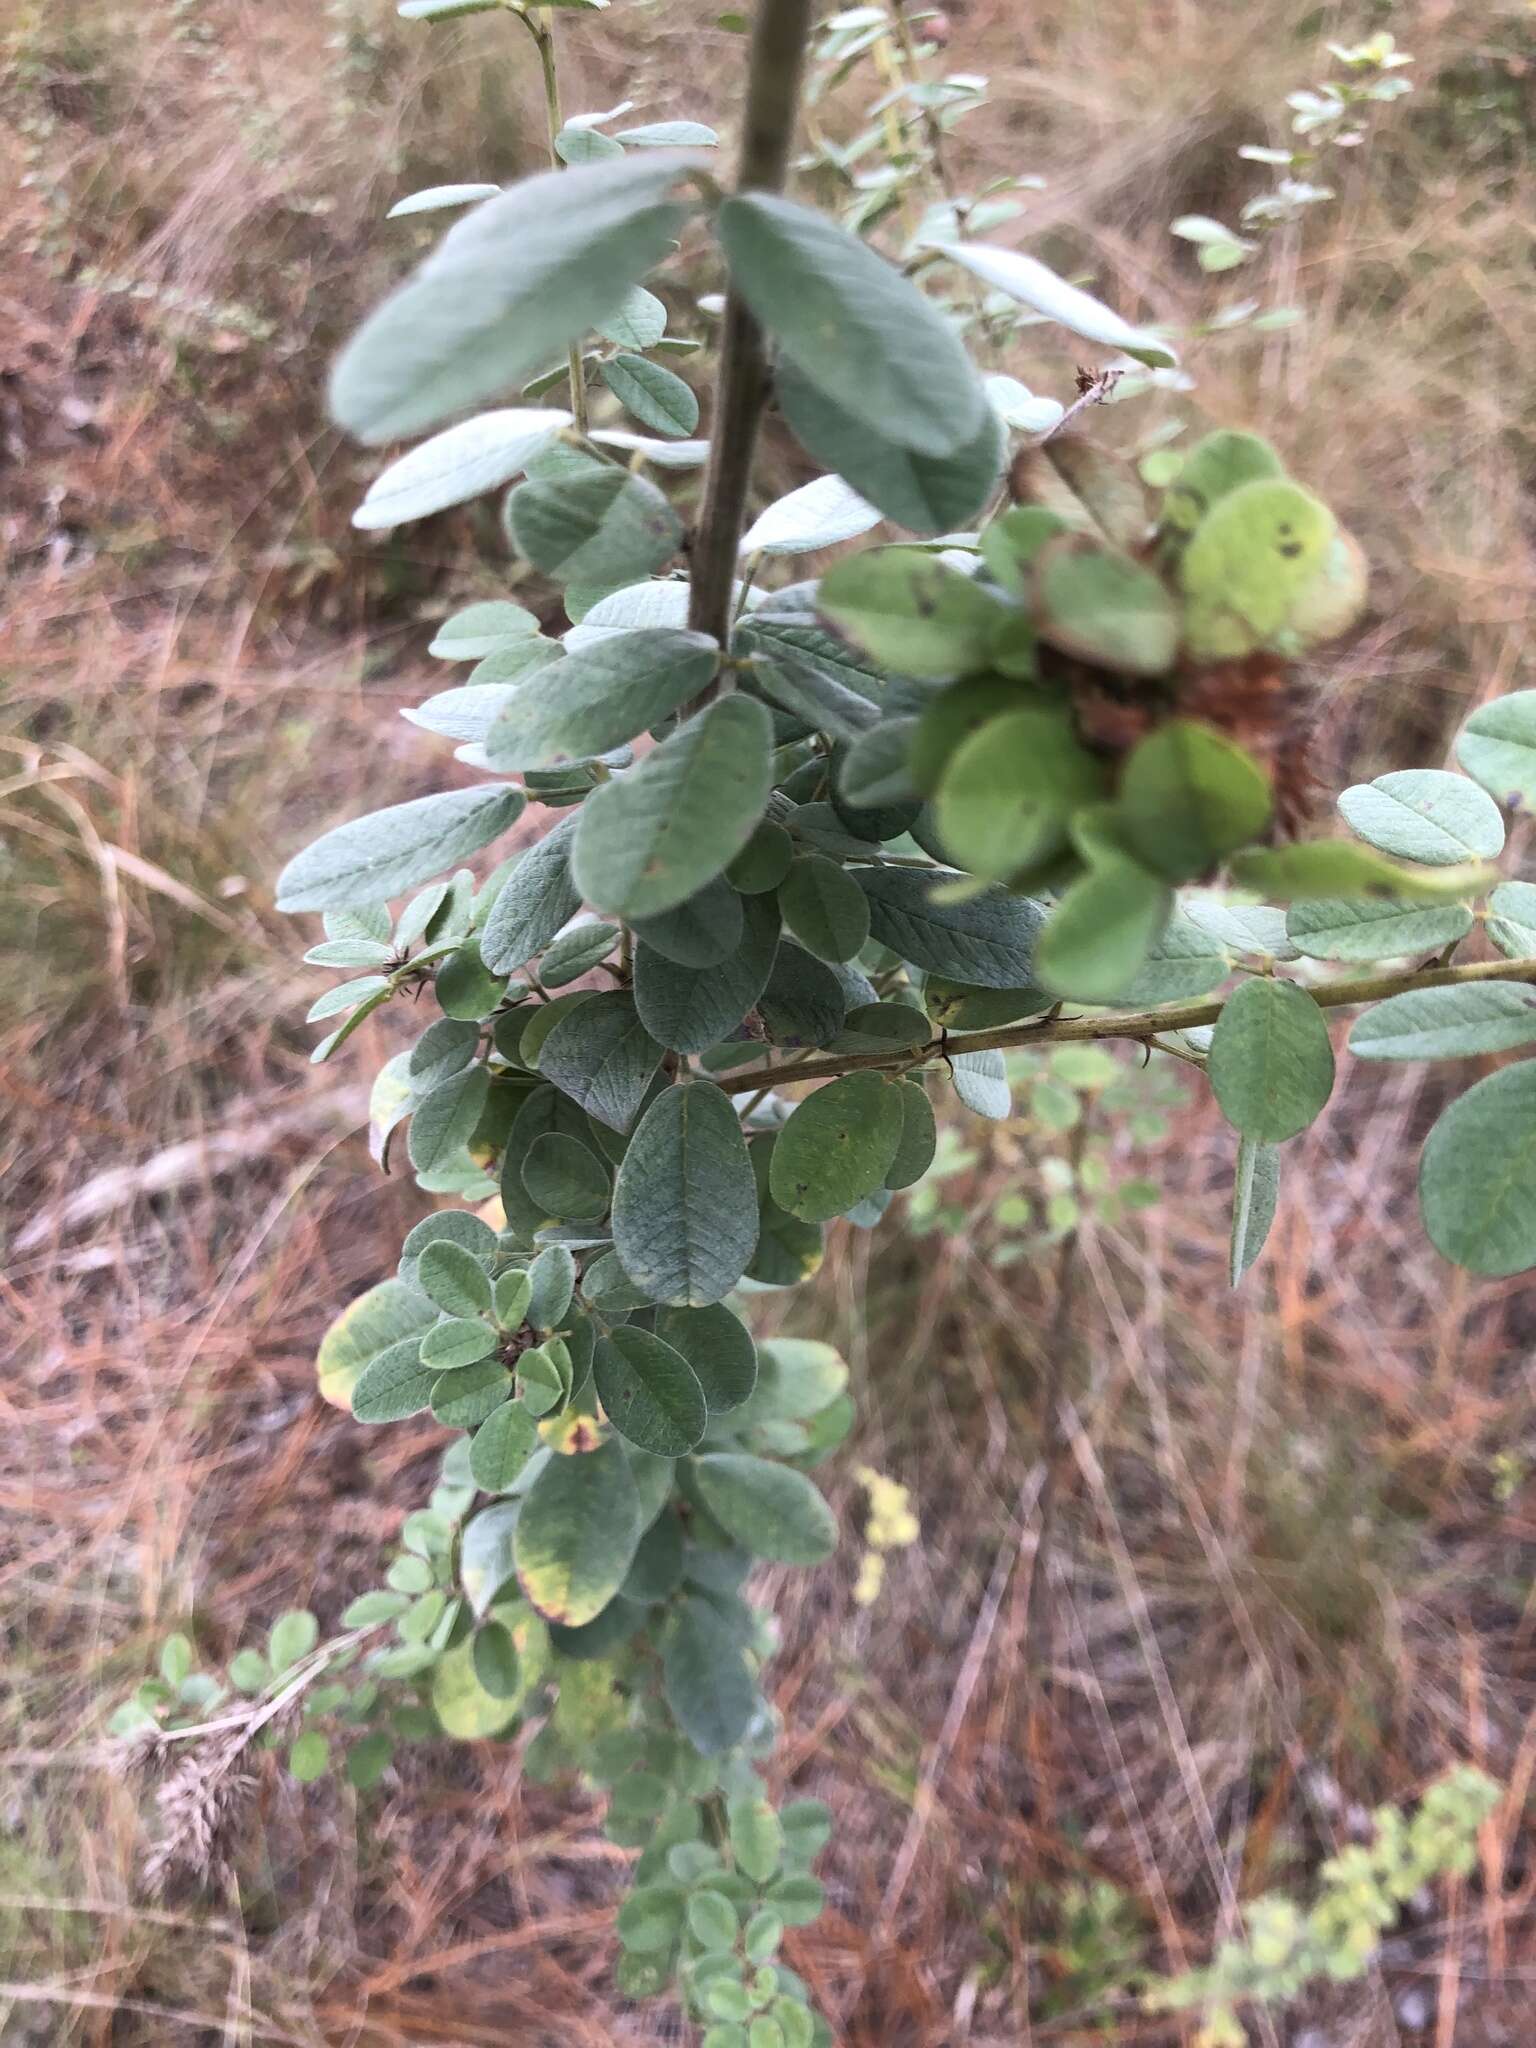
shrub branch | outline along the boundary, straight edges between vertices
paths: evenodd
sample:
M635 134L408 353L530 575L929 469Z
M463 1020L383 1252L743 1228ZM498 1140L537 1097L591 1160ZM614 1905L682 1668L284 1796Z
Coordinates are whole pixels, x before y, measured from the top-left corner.
M768 1064L721 1078L720 1084L730 1095L766 1089L780 1080L821 1081L859 1070L902 1071L959 1054L1102 1040L1128 1040L1148 1045L1162 1034L1214 1024L1222 1013L1225 999L1206 999L1133 1012L1071 1017L1051 1015L985 1031L940 1034L920 1045L887 1052L838 1055L783 1065ZM1323 1010L1369 1003L1412 991L1481 982L1536 982L1536 957L1448 966L1363 978L1315 987L1308 991Z

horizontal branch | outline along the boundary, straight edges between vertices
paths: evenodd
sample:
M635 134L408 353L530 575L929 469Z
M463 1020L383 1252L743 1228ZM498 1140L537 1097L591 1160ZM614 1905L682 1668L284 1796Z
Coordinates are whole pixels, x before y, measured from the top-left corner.
M798 1083L831 1079L856 1070L905 1071L933 1060L987 1050L1004 1050L1103 1040L1128 1040L1146 1044L1164 1034L1215 1024L1224 1006L1224 999L1204 999L1135 1012L1072 1017L1048 1016L983 1031L941 1034L921 1045L888 1052L835 1054L794 1064L764 1065L722 1078L720 1085L731 1095L763 1089L781 1080ZM1536 982L1536 958L1437 967L1321 985L1308 991L1323 1009L1370 1003L1407 992L1482 982Z

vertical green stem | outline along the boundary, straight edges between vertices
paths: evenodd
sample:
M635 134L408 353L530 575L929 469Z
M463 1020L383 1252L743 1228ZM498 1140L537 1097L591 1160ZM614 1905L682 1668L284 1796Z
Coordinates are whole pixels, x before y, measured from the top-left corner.
M539 53L544 89L549 159L552 167L559 167L560 160L554 144L563 124L558 78L554 32L549 10L520 15L533 37ZM588 425L584 366L579 345L573 344L568 352L570 408L577 433L585 435Z
M759 425L769 389L768 353L763 331L733 286L725 309L720 365L703 502L693 546L690 626L727 643L739 544ZM759 0L752 43L743 131L736 190L779 192L784 185L796 122L805 51L811 24L811 0Z

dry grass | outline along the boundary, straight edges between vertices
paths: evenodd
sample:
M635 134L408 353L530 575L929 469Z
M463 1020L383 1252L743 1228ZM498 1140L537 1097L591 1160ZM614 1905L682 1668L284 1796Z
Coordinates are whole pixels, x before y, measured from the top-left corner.
M236 1L152 10L61 0L8 15L0 160L13 175L0 290L0 535L8 587L0 650L8 706L0 784L6 1306L15 1331L1 1462L0 2033L23 2044L603 2042L657 2038L650 2012L615 2015L605 1985L613 1852L580 1794L528 1785L503 1747L419 1751L367 1802L258 1771L237 1878L215 1896L143 1905L137 1789L95 1762L101 1713L179 1624L214 1658L295 1600L338 1613L415 1497L433 1430L361 1431L314 1400L309 1359L328 1314L384 1269L420 1197L377 1182L352 1131L365 1063L315 1075L296 1027L307 984L267 891L277 860L319 817L427 787L439 764L388 710L421 694L420 622L501 575L486 526L461 514L381 545L347 531L361 467L317 417L322 352L411 242L377 230L382 197L441 176L506 175L530 154L523 55L486 75L484 23L440 40L398 34L387 10ZM1516 2048L1530 2037L1532 1867L1523 1807L1536 1759L1531 1291L1517 1282L1472 1286L1428 1256L1412 1209L1411 1152L1430 1111L1417 1080L1354 1077L1296 1161L1271 1257L1236 1298L1222 1285L1226 1143L1201 1109L1157 1159L1171 1198L1134 1227L1087 1235L1061 1550L1054 1710L1032 1714L1023 1652L1050 1267L989 1262L984 1231L842 1242L805 1320L839 1337L861 1385L860 1454L915 1486L925 1529L872 1612L851 1603L852 1565L785 1583L786 1778L833 1801L832 1913L792 1951L854 2043L1168 2042L1125 1994L1128 1970L1198 1959L1251 1892L1293 1881L1379 1797L1409 1797L1453 1757L1473 1757L1514 1788L1474 1883L1428 1904L1369 1985L1259 2033L1267 2048ZM1420 78L1277 282L1312 314L1302 332L1205 351L1197 407L1266 426L1366 537L1379 572L1377 617L1336 678L1326 731L1342 776L1440 756L1450 727L1480 695L1529 683L1533 175L1508 113L1536 62L1529 9L1419 4L1391 12ZM976 0L956 14L954 58L997 79L974 163L1044 171L1039 245L1158 314L1192 318L1216 293L1165 235L1177 211L1233 212L1244 194L1233 146L1272 134L1284 93L1319 74L1321 38L1366 25L1334 8L1055 5ZM619 11L581 32L572 103L693 112L737 51L722 34L677 73L674 10ZM997 1139L966 1190L983 1219L1045 1142L1021 1129ZM1099 1879L1121 1902L1095 1919L1068 1890ZM1045 355L1010 367L1052 389L1064 367Z

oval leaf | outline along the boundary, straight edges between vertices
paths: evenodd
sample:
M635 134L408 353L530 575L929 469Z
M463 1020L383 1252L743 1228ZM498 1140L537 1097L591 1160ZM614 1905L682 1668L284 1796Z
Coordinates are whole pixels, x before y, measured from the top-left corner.
M1334 1081L1334 1059L1325 1019L1312 997L1294 982L1261 976L1244 983L1228 1000L1214 1029L1209 1056L1209 1075L1223 1113L1242 1136L1264 1143L1280 1143L1305 1129L1326 1105Z

